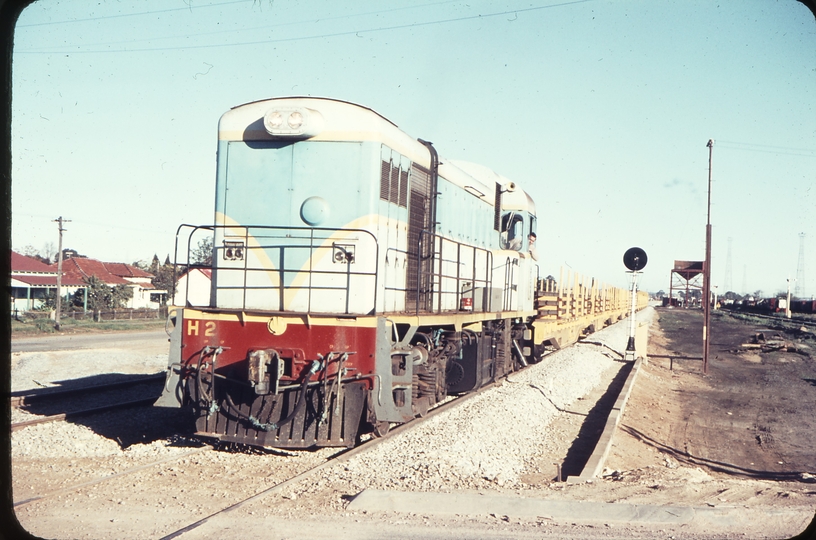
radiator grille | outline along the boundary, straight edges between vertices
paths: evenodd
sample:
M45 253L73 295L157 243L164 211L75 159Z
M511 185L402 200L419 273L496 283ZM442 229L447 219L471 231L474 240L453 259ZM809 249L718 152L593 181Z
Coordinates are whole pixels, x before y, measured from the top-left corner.
M390 162L382 161L381 169L380 192L380 199L387 201L391 200L390 199L390 171L391 169Z
M427 253L419 254L419 243L422 230L430 230L430 205L431 189L430 172L423 167L413 164L411 172L411 179L408 240L408 264L406 280L408 306L419 306L420 310L426 310L429 306L425 305L430 301L430 270L432 261L430 257L430 245L426 242L424 251Z

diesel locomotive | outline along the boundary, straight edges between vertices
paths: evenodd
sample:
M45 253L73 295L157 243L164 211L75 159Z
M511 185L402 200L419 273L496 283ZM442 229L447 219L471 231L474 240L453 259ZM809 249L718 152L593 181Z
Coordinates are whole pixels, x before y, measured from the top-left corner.
M196 300L193 279L181 280L176 305L169 317L170 350L167 381L157 406L186 408L194 413L197 434L235 443L279 448L352 447L363 433L385 434L391 425L412 420L449 396L471 392L539 359L545 351L575 341L580 335L624 316L629 308L629 293L574 276L540 280L537 251L546 255L546 247L533 247L537 225L536 207L530 196L513 182L483 166L441 158L432 143L410 137L389 120L367 107L334 99L293 97L269 99L237 106L224 114L219 121L214 223L206 226L181 225L177 238L177 260L188 264L197 234L212 238L212 256L204 282L209 294Z

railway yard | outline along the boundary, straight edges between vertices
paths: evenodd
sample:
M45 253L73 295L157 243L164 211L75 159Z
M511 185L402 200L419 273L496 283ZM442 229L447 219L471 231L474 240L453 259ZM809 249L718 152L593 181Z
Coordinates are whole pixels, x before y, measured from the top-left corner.
M137 341L119 333L113 340L72 348L61 347L60 340L12 353L12 483L15 514L24 530L45 538L198 538L254 536L271 538L788 538L806 529L816 510L816 456L811 449L816 426L815 325L714 313L709 370L704 375L700 360L702 315L699 311L649 308L639 314L639 325L649 328L648 358L635 364L623 361L628 329L626 320L608 327L481 392L447 403L426 417L348 451L332 448L311 451L263 450L227 445L214 448L192 436L192 424L175 409L154 408L140 403L158 395L162 382L143 377L164 371L168 341L162 332ZM580 473L594 449L603 447L607 418L624 390L625 403L599 476L589 479ZM51 387L83 388L115 381L138 385L50 398ZM75 413L125 400L131 405L102 412ZM16 424L46 417L55 421L30 425Z

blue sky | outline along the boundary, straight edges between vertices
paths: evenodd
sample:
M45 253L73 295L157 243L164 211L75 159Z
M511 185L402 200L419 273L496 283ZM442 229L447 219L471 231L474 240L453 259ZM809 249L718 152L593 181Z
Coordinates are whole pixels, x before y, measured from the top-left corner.
M17 250L57 242L57 216L69 219L63 245L100 260L130 262L171 255L176 227L182 223L206 224L212 222L217 120L224 111L245 102L286 95L335 97L371 107L414 137L432 141L442 157L482 163L523 186L537 202L542 273L557 275L561 265L622 287L628 283L621 255L631 246L643 247L650 259L640 283L647 290L668 290L672 261L704 259L709 139L714 139L711 220L713 227L712 285L737 291L779 292L798 271L801 232L804 236L805 293L816 295L816 20L805 6L793 0L649 1L394 1L170 0L67 2L43 0L24 9L15 32L12 99L12 247Z

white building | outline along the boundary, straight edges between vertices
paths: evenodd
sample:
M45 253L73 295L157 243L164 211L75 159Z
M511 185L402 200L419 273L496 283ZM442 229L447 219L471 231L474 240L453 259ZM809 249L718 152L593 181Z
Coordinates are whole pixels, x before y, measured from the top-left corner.
M196 306L201 307L210 305L210 299L212 272L210 268L202 268L194 267L180 277L177 282L177 286L175 296L173 300L173 305L178 306Z

